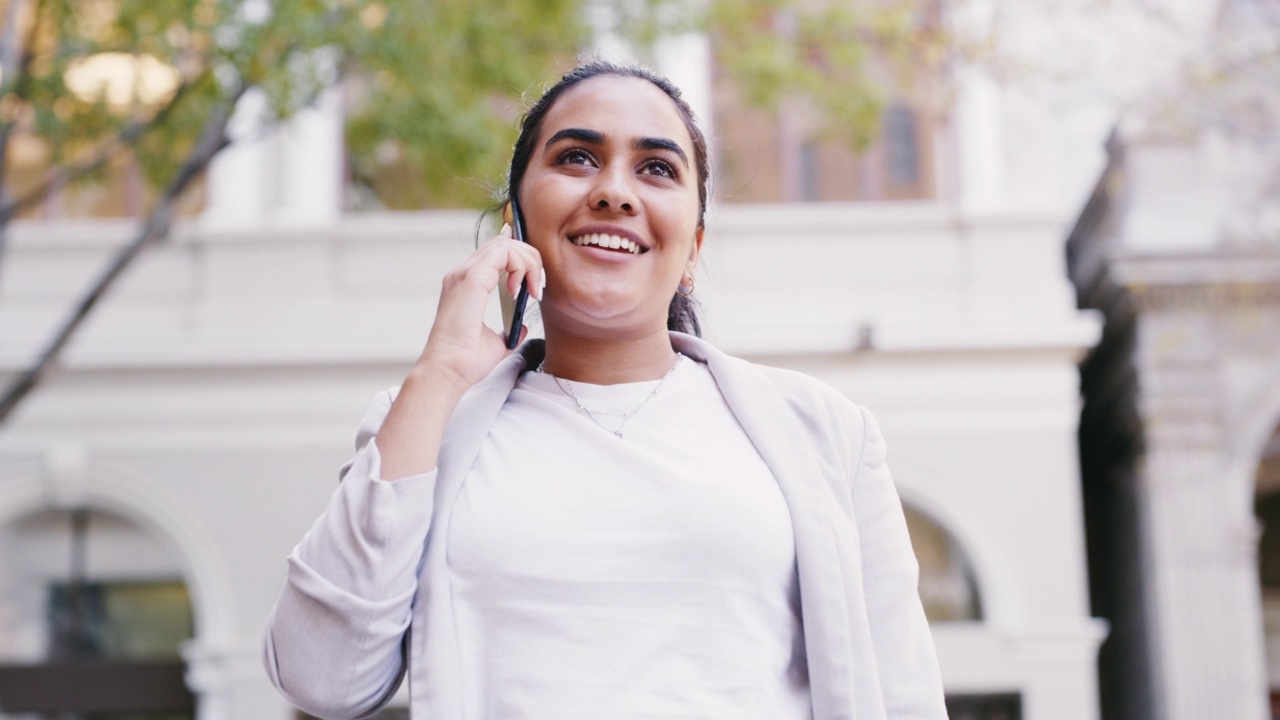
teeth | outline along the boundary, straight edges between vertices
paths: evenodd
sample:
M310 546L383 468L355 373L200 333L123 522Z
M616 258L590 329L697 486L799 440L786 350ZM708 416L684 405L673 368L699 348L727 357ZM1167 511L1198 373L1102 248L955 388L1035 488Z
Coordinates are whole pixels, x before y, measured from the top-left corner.
M620 236L605 234L588 234L571 239L578 246L593 245L609 249L623 249L632 254L640 254L640 247L634 241Z

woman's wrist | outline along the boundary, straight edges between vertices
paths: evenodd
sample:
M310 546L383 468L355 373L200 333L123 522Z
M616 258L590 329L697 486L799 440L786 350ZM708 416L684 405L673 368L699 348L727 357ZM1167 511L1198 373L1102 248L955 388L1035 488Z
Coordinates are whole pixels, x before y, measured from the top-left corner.
M456 401L461 398L474 383L464 374L448 364L430 356L424 355L415 364L406 376L401 392L411 387L415 390L430 390L429 394L442 400L452 399Z
M462 375L447 365L423 357L407 374L389 413L377 435L377 446L382 459L382 475L387 478L402 478L426 472L435 467L441 439L445 428L461 397L471 385Z

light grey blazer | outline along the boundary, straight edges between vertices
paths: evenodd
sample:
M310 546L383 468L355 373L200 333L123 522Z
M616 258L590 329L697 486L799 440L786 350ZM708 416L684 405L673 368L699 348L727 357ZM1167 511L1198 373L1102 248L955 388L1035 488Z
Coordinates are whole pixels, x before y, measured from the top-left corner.
M394 390L381 393L365 417L357 437L357 455L342 469L343 478L327 509L289 557L286 582L267 622L264 663L274 684L297 706L322 718L357 718L373 713L393 695L407 671L413 718L461 720L463 702L446 551L453 505L491 425L522 371L541 362L542 343L527 342L463 397L446 430L436 471L392 482L381 481L378 456L371 443L393 400ZM672 345L687 356L707 365L732 411L775 476L789 508L794 530L804 636L815 720L945 720L943 692L933 643L917 591L918 567L911 548L901 505L885 461L885 443L871 415L831 388L803 374L755 365L722 353L699 339L673 332Z

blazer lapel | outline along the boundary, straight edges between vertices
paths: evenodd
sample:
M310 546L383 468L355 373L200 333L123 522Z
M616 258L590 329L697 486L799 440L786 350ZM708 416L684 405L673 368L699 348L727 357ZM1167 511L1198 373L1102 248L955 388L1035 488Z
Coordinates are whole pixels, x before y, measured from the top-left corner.
M840 554L834 529L831 505L823 500L823 482L806 452L812 445L778 387L758 368L745 361L725 355L708 344L688 336L673 334L673 344L684 354L706 362L728 404L754 446L773 473L788 506L793 527L810 689L815 720L846 720L852 718L854 680L848 608Z
M463 714L462 682L457 657L457 641L451 591L448 586L447 549L452 509L488 433L522 370L531 364L535 366L542 356L541 344L527 343L519 351L504 358L492 372L463 396L446 428L437 462L438 470L435 492L435 508L426 546L424 577L444 578L446 582L420 584L417 601L434 609L425 615L425 627L411 636L424 666L421 670L410 669L414 678L431 677L432 681L423 683L420 690L411 690L427 709L430 717L461 718Z
M520 374L527 367L534 367L540 362L545 352L543 340L532 340L522 345L519 349L502 360L489 375L463 396L453 414L453 419L446 428L438 460L439 471L437 492L437 504L443 498L451 498L472 466L489 431L511 392Z

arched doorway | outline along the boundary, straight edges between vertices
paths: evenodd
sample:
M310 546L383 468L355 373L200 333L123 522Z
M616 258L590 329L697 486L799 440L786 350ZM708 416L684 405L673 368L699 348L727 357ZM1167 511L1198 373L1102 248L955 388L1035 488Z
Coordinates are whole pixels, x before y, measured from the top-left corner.
M158 537L118 515L85 507L34 512L0 527L0 709L0 717L71 717L95 720L190 720L195 714L195 698L186 687L179 647L194 635L193 609L177 551Z
M967 555L946 529L927 515L907 505L904 510L912 543L920 568L919 593L930 623L967 621L981 621L983 617L981 599L976 576Z
M1267 672L1272 718L1280 720L1280 427L1278 427L1264 447L1256 475L1255 511L1261 528L1258 550L1258 560L1267 665Z
M919 592L929 623L934 626L947 623L981 623L984 619L983 605L978 579L971 561L964 549L944 526L925 513L907 504L904 508L908 530L920 569ZM1018 720L1022 717L1021 698L1017 692L947 694L946 701L948 713L953 720Z

